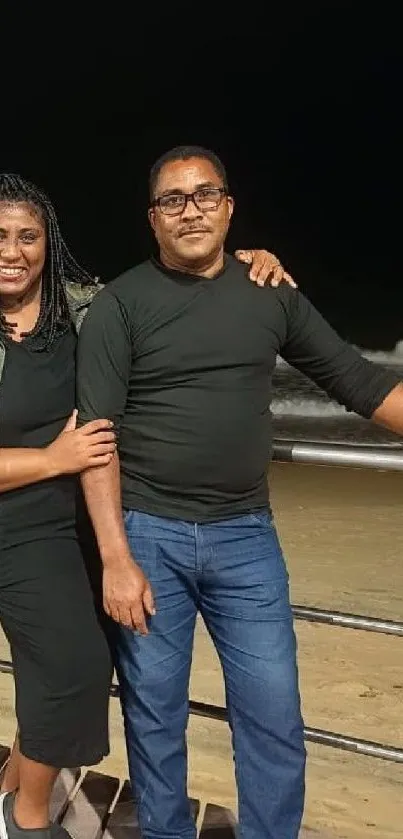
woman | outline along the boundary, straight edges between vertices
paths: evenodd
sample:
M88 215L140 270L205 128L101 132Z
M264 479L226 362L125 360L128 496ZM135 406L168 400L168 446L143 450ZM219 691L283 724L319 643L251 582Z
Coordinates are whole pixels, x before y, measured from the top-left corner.
M96 618L92 596L75 532L75 474L90 466L107 463L115 448L114 434L107 419L76 429L74 372L76 332L98 287L72 257L62 238L53 206L44 194L17 175L0 175L0 621L9 642L14 666L19 733L3 781L0 802L0 839L19 839L34 828L37 838L67 834L59 825L49 825L49 799L59 768L97 764L108 751L107 715L111 666L107 645ZM270 277L275 286L283 279L293 282L283 271L276 258L264 251L237 252L238 258L251 264L250 278L262 284Z
M108 704L111 668L108 648L95 614L92 596L75 533L75 474L89 466L109 462L115 448L114 433L106 419L75 430L75 333L65 291L67 281L82 283L90 298L94 288L90 277L74 262L62 239L53 207L45 196L17 176L0 175L0 364L2 368L0 397L0 621L9 642L14 666L19 737L5 780L5 787L19 790L2 794L0 804L0 839L12 839L35 828L37 839L49 834L49 799L59 768L97 764L108 752ZM67 834L60 826L53 825L51 834Z

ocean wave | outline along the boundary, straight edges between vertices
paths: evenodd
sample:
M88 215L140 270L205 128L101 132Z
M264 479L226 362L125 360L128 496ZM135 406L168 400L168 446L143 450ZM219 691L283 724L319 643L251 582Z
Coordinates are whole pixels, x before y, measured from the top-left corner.
M357 348L365 358L376 363L382 364L389 367L402 366L403 368L403 341L399 341L394 350L388 352L386 351L380 351L363 349L358 347Z
M403 339L397 342L394 349L390 351L380 350L376 350L369 348L361 347L357 345L353 345L356 350L369 360L387 366L401 366L403 369ZM289 369L290 365L278 355L276 365L279 368Z
M329 398L325 392L278 356L273 381L273 397L271 408L274 417L292 417L326 419L339 418L345 420L358 420L357 415L348 411L342 406ZM394 351L380 351L367 348L355 347L361 354L369 360L400 371L403 379L403 339L396 344Z
M286 416L297 416L303 418L332 418L339 417L356 419L357 415L348 411L343 407L332 401L319 400L294 397L276 399L274 391L274 397L271 406L272 415L277 417Z

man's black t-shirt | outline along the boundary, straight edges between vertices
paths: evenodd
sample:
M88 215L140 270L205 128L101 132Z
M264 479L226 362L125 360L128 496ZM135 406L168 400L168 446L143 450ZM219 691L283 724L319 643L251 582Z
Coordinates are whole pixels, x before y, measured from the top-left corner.
M283 283L278 289L258 287L247 279L245 267L227 256L224 269L213 280L169 270L150 260L126 272L96 296L81 330L78 347L77 397L80 423L107 416L115 422L119 435L123 506L162 516L201 522L225 519L264 507L269 502L266 475L271 452L272 436L270 406L273 374L277 353L308 376L349 409L369 418L400 379L394 374L368 362L336 334L303 295Z

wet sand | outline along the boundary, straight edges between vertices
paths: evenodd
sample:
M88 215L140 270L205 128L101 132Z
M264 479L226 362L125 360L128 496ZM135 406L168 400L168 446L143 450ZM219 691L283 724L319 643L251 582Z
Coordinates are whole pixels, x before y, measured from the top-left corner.
M270 480L277 525L290 570L292 602L399 620L403 618L403 528L402 517L403 475L389 473L273 463ZM401 638L296 621L302 698L306 724L403 748L403 675ZM307 796L304 823L308 833L323 830L330 839L396 839L401 836L403 819L403 766L312 744L308 746ZM189 726L189 783L191 796L236 808L236 802L228 727L222 723L193 717ZM192 699L224 704L220 666L202 623L198 625L191 688ZM124 776L127 770L118 701L111 700L112 752L102 765L103 771ZM11 743L14 730L12 678L0 675L0 743ZM9 657L5 641L0 638L0 658Z

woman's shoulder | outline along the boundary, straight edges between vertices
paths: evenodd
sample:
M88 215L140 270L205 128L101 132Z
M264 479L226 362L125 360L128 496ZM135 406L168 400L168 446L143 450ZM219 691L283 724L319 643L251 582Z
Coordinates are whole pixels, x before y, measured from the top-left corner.
M79 332L82 323L90 305L95 297L105 286L100 282L95 280L91 283L82 283L71 281L66 281L65 286L67 300L70 312L71 319L74 325L76 332ZM6 352L5 342L0 338L0 383L1 381L5 360Z
M96 280L92 283L82 283L70 281L66 281L65 287L67 300L71 318L78 332L89 307L93 300L100 290L104 288L103 284Z

